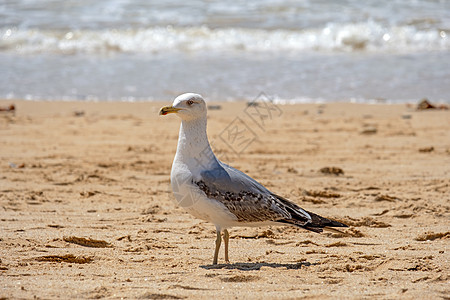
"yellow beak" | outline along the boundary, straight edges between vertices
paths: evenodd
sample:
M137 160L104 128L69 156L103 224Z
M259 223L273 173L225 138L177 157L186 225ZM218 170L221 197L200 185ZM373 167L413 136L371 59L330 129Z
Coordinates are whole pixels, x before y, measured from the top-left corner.
M164 106L166 107L162 107L159 112L159 115L166 115L172 113L176 113L180 110L181 110L180 108L176 108L172 106Z

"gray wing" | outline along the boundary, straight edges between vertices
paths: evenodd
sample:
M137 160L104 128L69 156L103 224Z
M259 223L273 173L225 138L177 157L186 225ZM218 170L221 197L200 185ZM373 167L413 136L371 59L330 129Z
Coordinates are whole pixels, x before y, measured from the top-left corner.
M238 221L247 223L254 222L278 221L289 220L297 225L301 226L305 225L311 221L311 216L305 211L295 204L287 200L272 193L258 182L242 172L220 162L215 168L201 173L201 180L194 183L205 193L208 198L213 199L221 203L232 213L237 217Z

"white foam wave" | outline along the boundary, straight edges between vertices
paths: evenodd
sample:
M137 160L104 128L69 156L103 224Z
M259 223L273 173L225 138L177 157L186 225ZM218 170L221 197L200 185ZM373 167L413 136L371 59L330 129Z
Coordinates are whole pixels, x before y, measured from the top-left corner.
M238 28L226 28L212 29L204 26L200 27L153 27L145 29L116 30L112 29L100 31L90 30L78 30L65 32L59 31L7 28L0 29L0 51L14 51L20 53L43 53L48 52L68 54L83 53L103 54L113 52L136 53L194 52L200 51L237 52L292 52L316 51L347 52L356 51L379 52L401 52L436 51L450 50L450 43L447 31L435 29L422 30L411 26L386 27L373 22L353 24L330 24L323 28L302 30L273 30Z

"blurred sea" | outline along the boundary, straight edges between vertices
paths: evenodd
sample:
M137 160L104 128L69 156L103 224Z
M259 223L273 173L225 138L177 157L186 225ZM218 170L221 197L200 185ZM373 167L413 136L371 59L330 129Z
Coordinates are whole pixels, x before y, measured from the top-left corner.
M416 102L424 96L435 102L450 102L450 0L292 0L228 1L206 0L183 1L119 0L1 0L0 8L0 99L91 100L131 101L140 100L166 100L186 91L197 92L212 100L250 100L263 92L281 101L304 102L353 101L358 102Z

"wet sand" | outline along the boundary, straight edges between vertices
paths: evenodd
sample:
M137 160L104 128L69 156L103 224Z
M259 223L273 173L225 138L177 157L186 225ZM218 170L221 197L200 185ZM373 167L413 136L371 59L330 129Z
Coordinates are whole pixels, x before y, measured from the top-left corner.
M269 110L264 105L247 107L245 103L211 103L208 121L208 132L216 153L222 160L252 176L274 192L295 202L306 209L351 225L346 236L332 233L317 234L290 227L234 228L230 230L230 264L224 264L222 247L218 265L212 265L215 231L213 225L194 218L176 204L169 187L170 168L177 144L179 120L175 115L158 116L158 108L169 103L103 103L0 101L1 106L16 105L16 112L0 112L0 204L1 233L0 240L0 299L36 298L49 299L73 298L184 299L238 298L247 299L449 299L450 191L450 111L418 111L408 105L328 104L277 105ZM236 138L236 131L245 134Z

